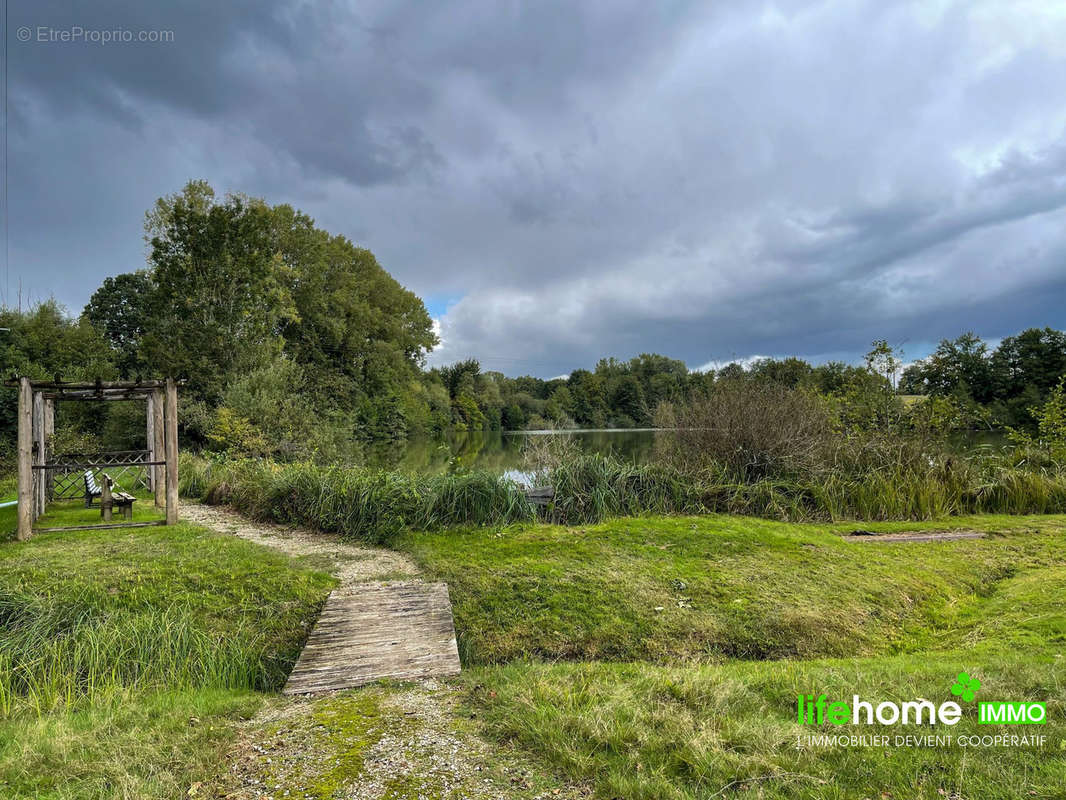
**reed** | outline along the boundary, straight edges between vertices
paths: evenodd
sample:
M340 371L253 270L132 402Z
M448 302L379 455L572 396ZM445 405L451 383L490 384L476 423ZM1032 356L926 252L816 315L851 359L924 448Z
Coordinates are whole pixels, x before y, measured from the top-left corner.
M386 544L402 531L439 529L450 526L492 526L539 519L562 524L595 523L616 515L730 513L788 521L837 520L920 520L977 513L1066 513L1066 472L1019 460L1017 455L929 455L895 443L864 442L821 469L739 481L730 471L712 466L689 470L662 464L637 465L608 456L575 454L553 466L550 473L555 502L536 510L515 482L487 472L425 476L376 469L324 467L303 463L282 465L252 460L212 461L185 455L182 466L182 492L210 503L227 503L255 518L302 525L376 544Z

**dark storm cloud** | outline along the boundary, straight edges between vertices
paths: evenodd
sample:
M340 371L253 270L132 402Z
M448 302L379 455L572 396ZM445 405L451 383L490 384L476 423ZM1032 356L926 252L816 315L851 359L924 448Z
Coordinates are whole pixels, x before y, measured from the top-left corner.
M994 338L1031 324L1064 326L1066 227L1066 18L1055 3L700 3L228 3L44 5L12 0L11 26L171 31L173 42L104 45L15 41L10 35L11 273L36 297L53 294L76 310L104 276L141 264L140 218L153 199L193 178L302 207L326 227L372 248L392 274L437 305L447 297L438 361L477 355L488 368L553 375L607 356L658 350L696 365L755 354L854 357L874 338L907 339L911 355L967 328Z

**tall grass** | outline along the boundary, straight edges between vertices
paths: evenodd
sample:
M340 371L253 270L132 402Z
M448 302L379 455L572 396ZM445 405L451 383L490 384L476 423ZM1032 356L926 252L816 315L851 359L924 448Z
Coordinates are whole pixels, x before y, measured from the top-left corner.
M0 586L0 627L4 634L0 641L0 714L9 715L15 707L29 706L40 712L75 704L80 698L97 696L115 688L275 688L284 678L283 666L266 656L260 635L248 630L208 633L192 613L179 607L103 612L93 608L92 599L58 599Z
M594 523L615 515L733 513L788 521L835 520L919 520L977 513L1066 513L1066 474L1058 470L1021 466L1001 457L918 459L881 457L803 477L786 476L742 482L716 469L684 470L660 464L638 465L606 456L576 455L553 466L550 479L556 495L551 505L536 510L519 486L502 476L481 472L459 475L418 476L382 470L327 468L304 464L281 465L262 461L211 461L184 455L180 473L182 493L213 503L228 503L255 518L302 525L377 544L387 543L401 531L447 527L495 525L540 519L563 524Z
M303 525L376 544L384 543L406 529L431 529L452 525L496 525L535 520L535 511L519 486L509 479L486 472L451 475L420 476L378 469L325 467L304 463L283 465L257 460L208 461L194 456L183 455L180 472L182 493L212 503L227 503L254 518Z
M62 708L87 708L97 701L137 691L228 690L275 690L282 684L333 581L326 575L294 565L285 555L183 523L172 527L111 531L44 534L27 541L0 545L0 718L27 712L45 713Z

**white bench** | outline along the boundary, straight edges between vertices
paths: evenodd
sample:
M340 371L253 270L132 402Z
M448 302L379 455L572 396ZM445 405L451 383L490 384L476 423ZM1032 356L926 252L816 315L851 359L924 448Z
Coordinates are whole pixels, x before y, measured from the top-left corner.
M85 507L87 508L91 507L93 498L101 496L101 491L91 470L86 470L84 474L85 495L84 499Z

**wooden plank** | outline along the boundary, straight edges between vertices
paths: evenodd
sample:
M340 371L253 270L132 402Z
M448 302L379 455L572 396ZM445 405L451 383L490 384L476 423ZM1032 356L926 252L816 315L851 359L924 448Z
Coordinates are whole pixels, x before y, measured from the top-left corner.
M165 520L153 520L155 521L137 522L115 522L108 524L96 524L73 526L62 526L54 527L34 528L33 532L38 533L49 532L72 531L83 531L107 529L122 528L134 528L166 525Z
M179 518L178 505L178 453L177 430L177 395L176 384L173 378L166 379L165 411L164 418L165 430L166 490L166 521L168 525L176 524Z
M75 390L140 390L158 388L164 388L166 384L164 380L149 380L145 381L112 381L78 382L31 381L31 387L40 390L54 390L58 391ZM8 380L6 385L15 385L16 381Z
M123 401L146 400L150 393L146 390L111 390L99 392L65 393L44 390L43 394L46 399L83 402L92 401L116 402Z
M32 456L32 412L33 394L31 384L28 378L22 377L19 382L18 411L18 463L17 467L18 505L17 540L27 540L32 534L32 525L34 520L33 507L33 477L31 460Z
M165 465L166 461L109 461L105 462L83 462L55 463L47 465L33 465L31 469L67 470L90 469L104 469L114 467L128 467L139 466L143 467L159 465Z
M154 455L150 460L157 461L163 459L165 452L164 399L164 393L158 389L153 392L152 406L153 414L153 432L154 440L151 446L154 451ZM163 508L166 504L166 470L159 466L154 466L150 468L154 473L154 500L156 507Z
M460 667L447 585L443 583L391 583L360 584L353 594L331 594L283 690L284 694L301 694L354 687L385 678L402 680L459 674Z

